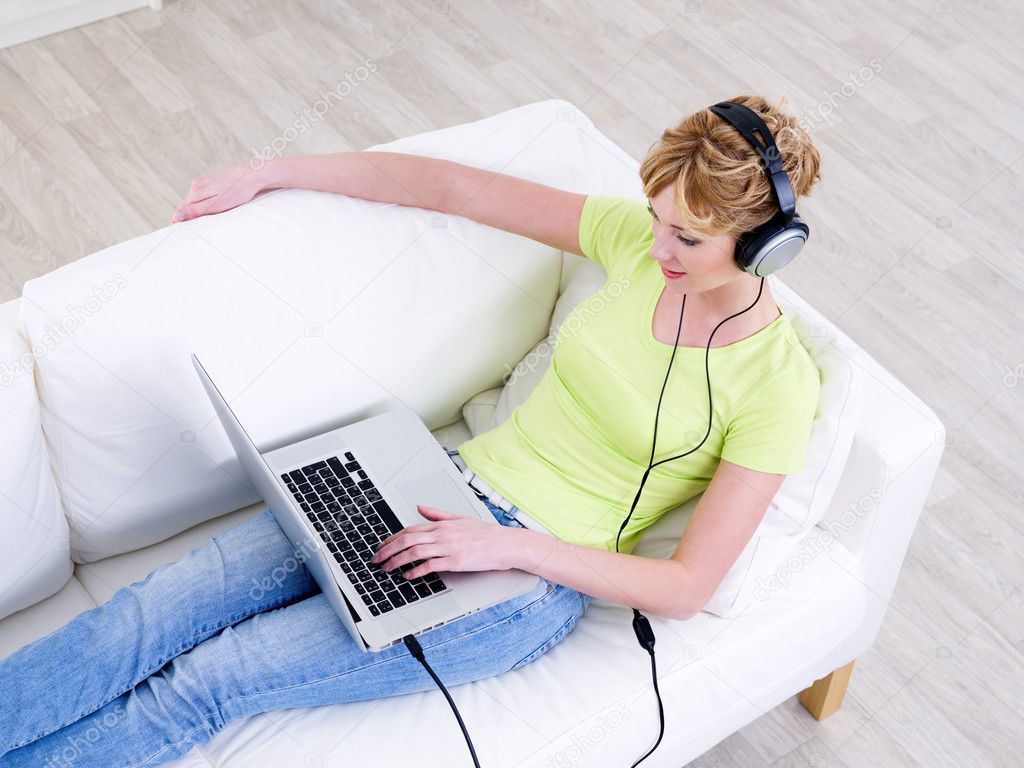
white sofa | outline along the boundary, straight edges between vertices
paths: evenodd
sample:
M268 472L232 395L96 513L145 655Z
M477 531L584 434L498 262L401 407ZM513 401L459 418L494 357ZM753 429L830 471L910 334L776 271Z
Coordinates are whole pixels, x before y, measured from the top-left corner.
M0 306L0 412L6 413L0 493L0 657L62 625L125 586L266 508L243 478L191 368L188 352L199 352L262 447L375 413L398 402L414 408L444 447L453 447L506 414L535 384L538 366L504 386L503 377L524 358L536 357L545 335L602 282L586 260L453 216L300 190L278 190L225 214L176 225L98 252L26 284L22 298ZM774 275L772 289L823 370L823 402L805 472L787 479L757 536L731 572L717 603L685 623L652 616L666 724L665 739L644 765L677 768L867 650L877 633L942 452L946 432L931 410ZM538 660L514 672L451 689L484 766L628 766L653 744L659 725L648 656L635 642L628 608L596 599L573 633ZM184 766L340 766L413 760L428 767L469 764L462 736L441 693L437 690L392 699L269 713L237 722L174 764ZM445 157L577 191L640 196L635 162L567 101L551 100L373 148ZM635 553L663 557L672 551L699 497L667 514L646 532ZM800 699L820 715L811 698L842 693L843 682ZM396 721L408 736L392 739Z

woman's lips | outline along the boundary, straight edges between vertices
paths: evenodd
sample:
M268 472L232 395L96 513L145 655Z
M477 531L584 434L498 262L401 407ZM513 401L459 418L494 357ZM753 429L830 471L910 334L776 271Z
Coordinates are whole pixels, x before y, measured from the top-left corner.
M686 272L673 272L667 269L662 266L661 268L665 276L674 279L681 277L687 274Z

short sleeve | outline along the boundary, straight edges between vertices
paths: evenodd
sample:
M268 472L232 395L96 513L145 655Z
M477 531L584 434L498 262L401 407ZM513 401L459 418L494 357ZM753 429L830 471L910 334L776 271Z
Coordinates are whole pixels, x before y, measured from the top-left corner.
M775 377L742 404L726 430L721 458L733 463L759 471L789 475L799 473L803 468L817 407L820 390L820 374L818 368L812 364L789 370Z
M653 236L651 229L652 219L645 200L602 194L591 194L586 197L581 213L579 227L579 242L582 253L602 266L609 275L620 270L626 260L646 251Z

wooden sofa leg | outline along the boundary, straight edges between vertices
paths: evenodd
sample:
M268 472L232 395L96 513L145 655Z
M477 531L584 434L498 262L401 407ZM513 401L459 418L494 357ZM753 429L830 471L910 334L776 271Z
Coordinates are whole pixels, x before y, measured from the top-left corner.
M817 720L821 720L837 711L841 706L852 671L854 660L835 670L826 676L816 681L798 694L799 701Z

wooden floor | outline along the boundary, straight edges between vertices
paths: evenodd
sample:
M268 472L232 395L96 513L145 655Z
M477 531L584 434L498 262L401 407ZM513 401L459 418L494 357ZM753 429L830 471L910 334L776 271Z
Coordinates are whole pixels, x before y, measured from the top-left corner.
M1024 347L1024 214L1024 14L1012 0L881 2L803 2L488 0L349 2L247 0L167 0L160 14L144 10L0 51L0 301L18 296L24 281L98 249L163 226L194 176L242 161L273 142L325 91L350 76L357 84L343 102L285 147L288 154L354 149L483 116L548 97L566 98L581 107L611 138L639 158L665 127L689 111L747 92L787 101L814 134L823 155L823 182L800 209L815 234L783 279L923 398L948 426L948 443L939 475L912 544L877 645L856 662L843 709L817 723L793 697L691 764L703 768L945 768L1019 767L1024 759ZM360 81L358 68L369 58L378 70Z

